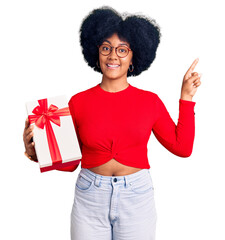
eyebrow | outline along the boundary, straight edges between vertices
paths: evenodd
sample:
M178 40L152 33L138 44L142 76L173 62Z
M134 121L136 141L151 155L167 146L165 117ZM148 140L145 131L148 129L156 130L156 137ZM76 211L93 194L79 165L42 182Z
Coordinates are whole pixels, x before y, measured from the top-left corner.
M124 43L120 43L119 45L127 45L125 46L129 47L128 44ZM109 42L107 43L111 44L111 42L107 40L103 40L103 42Z

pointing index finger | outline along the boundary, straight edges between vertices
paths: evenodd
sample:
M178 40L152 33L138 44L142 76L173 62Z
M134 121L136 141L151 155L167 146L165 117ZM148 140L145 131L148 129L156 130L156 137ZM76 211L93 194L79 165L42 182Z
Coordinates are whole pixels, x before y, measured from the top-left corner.
M185 80L189 78L190 76L191 78L191 74L194 70L194 69L196 66L199 60L198 58L194 60L194 61L186 73L184 79L185 77Z

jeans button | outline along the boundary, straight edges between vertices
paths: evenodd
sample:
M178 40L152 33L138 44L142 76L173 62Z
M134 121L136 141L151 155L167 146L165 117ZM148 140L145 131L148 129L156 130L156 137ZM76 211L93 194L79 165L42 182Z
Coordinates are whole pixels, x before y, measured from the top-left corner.
M117 182L117 178L114 178L114 182Z

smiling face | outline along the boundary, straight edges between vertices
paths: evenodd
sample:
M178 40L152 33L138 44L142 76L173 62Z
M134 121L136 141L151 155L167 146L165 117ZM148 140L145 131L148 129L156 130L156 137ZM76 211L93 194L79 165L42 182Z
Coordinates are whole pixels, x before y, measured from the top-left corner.
M121 58L117 56L115 48L119 46L125 46L129 48L130 48L130 46L128 42L120 40L117 34L115 33L110 37L106 39L102 42L102 44L106 44L109 46L114 47L111 53L107 56L105 56L100 53L99 52L99 57L100 67L102 71L103 75L103 79L113 80L126 80L127 76L127 72L129 67L132 63L132 59L133 53L131 50L126 57L122 58Z

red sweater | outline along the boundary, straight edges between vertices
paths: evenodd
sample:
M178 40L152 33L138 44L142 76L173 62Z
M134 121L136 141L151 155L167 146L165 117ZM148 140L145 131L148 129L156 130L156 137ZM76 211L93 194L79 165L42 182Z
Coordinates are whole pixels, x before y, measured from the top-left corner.
M129 86L125 89L114 93L103 90L98 83L97 85L84 91L77 93L70 99L69 104L70 111L72 116L82 154L81 164L81 168L92 168L103 164L114 158L122 164L133 167L150 169L150 166L148 161L147 146L152 130L157 139L167 150L176 155L182 157L189 157L192 153L195 131L195 123L194 110L195 102L183 100L179 99L179 116L177 125L174 123L161 99L155 93L137 88L129 84ZM75 170L77 166L59 169L63 171L71 171Z

